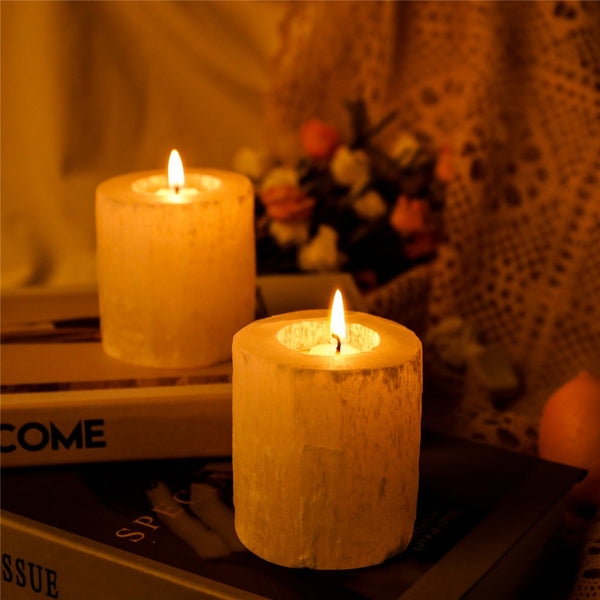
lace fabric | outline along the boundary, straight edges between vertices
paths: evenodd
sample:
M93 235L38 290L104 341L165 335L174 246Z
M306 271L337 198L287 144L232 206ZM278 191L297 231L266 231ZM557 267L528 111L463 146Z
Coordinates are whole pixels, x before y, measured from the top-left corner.
M454 154L454 178L449 186L445 219L447 240L432 268L425 318L432 324L455 314L468 320L484 341L505 344L524 373L529 394L541 398L584 369L600 373L600 49L600 6L590 2L295 2L283 26L283 42L268 102L268 128L274 151L285 157L294 153L293 139L302 121L314 115L345 129L344 100L365 98L374 121L395 108L399 117L379 141L384 146L399 132L427 133L440 145L450 145Z
M399 116L378 142L385 146L400 132L424 133L453 150L454 176L448 188L446 212L446 241L433 264L402 275L368 298L370 310L424 330L446 318L458 316L467 321L484 342L499 343L508 349L525 378L525 394L507 410L496 410L478 387L446 377L449 388L461 385L462 398L423 407L433 429L527 453L536 453L537 429L543 405L551 393L584 368L600 376L600 2L406 2L378 1L374 2L295 2L283 27L283 40L268 101L267 124L273 151L283 158L294 157L296 133L304 119L316 116L346 130L344 100L364 98L374 121L395 109ZM599 597L597 520L590 526L584 558L569 599Z

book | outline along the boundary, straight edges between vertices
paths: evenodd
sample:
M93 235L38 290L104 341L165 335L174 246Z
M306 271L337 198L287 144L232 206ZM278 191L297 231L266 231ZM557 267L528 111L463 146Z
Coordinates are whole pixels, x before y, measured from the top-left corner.
M235 535L230 459L203 458L9 469L4 475L0 516L2 539L2 596L5 600L40 597L97 600L232 598L371 600L410 600L503 599L520 597L547 561L560 523L563 497L584 471L491 447L425 433L422 442L418 512L413 538L405 552L373 567L341 571L317 571L306 569L290 569L271 564L245 550Z
M96 290L91 289L35 289L3 294L2 305L1 391L2 463L4 467L82 462L227 455L231 453L231 362L195 369L163 369L129 364L106 356L101 347ZM263 276L257 279L257 317L308 308L326 308L336 287L341 287L350 309L361 310L365 305L350 275L340 274Z

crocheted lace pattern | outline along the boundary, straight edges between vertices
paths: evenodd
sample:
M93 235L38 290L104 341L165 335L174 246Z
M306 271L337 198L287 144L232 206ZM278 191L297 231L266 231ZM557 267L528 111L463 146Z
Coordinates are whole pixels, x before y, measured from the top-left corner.
M283 26L284 45L278 57L268 105L268 129L274 152L285 156L294 152L293 138L303 120L314 115L345 129L344 100L365 98L374 121L396 108L399 117L380 140L385 146L399 131L424 132L454 151L454 178L449 187L446 214L447 239L432 270L426 315L431 323L455 314L468 320L484 340L505 344L525 374L529 391L553 390L584 368L600 374L600 4L586 2L296 2Z

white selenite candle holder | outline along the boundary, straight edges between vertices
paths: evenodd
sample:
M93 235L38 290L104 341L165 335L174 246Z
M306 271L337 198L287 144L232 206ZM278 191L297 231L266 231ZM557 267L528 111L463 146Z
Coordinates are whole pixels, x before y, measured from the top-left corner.
M236 334L233 341L233 449L235 528L242 543L255 554L278 565L319 569L351 569L377 564L405 549L411 539L416 514L419 466L422 382L422 344L415 334L398 323L363 313L347 312L348 343L360 352L327 356L306 354L309 349L321 344L332 344L327 310L287 313L251 323Z
M97 272L103 349L109 356L141 365L175 368L205 366L230 359L232 334L254 319L256 273L255 258L253 191L250 181L242 175L223 171L193 169L186 172L186 185L175 193L169 186L166 174L152 171L127 174L106 180L98 186L96 194Z

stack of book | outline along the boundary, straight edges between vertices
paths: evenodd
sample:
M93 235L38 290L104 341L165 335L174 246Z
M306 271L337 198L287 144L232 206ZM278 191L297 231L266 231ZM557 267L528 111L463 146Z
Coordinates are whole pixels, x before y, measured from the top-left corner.
M561 516L561 498L582 474L579 470L488 447L442 437L424 436L422 448L418 513L413 540L405 552L377 566L347 571L316 571L278 567L245 551L234 534L231 465L227 459L185 459L12 469L4 473L2 491L3 598L56 598L98 600L232 598L375 600L505 599L520 597L546 559Z
M384 600L511 598L525 591L537 569L546 562L559 524L564 496L584 472L526 456L429 434L423 436L418 513L413 540L406 551L378 566L346 571L289 570L266 562L246 551L235 536L231 465L231 365L172 371L125 365L102 354L94 292L77 293L23 293L2 298L2 488L1 513L3 598L129 599L246 598L320 598ZM341 286L350 309L364 309L350 278L324 276L307 280L281 277L258 279L261 315L328 305L333 286Z
M2 466L15 466L198 456L221 456L231 454L231 362L198 369L163 369L131 365L107 356L101 349L97 297L95 290L63 291L34 290L15 293L2 297ZM257 283L257 317L312 308L327 308L337 286L341 289L349 310L363 310L362 298L348 274L297 276L261 276Z

